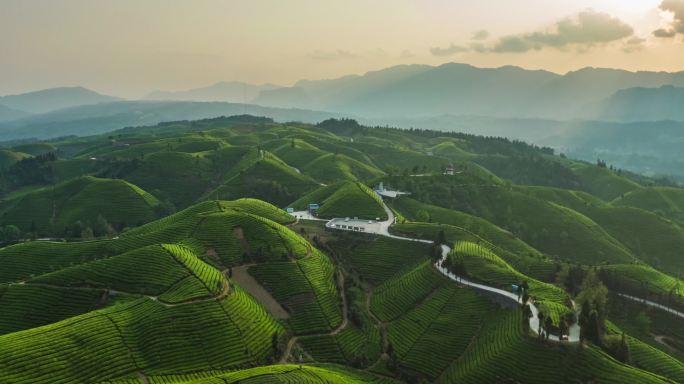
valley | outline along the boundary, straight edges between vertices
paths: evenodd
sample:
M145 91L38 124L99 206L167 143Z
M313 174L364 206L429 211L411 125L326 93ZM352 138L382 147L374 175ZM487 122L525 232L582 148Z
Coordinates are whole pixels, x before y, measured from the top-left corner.
M679 188L658 186L658 181L555 155L552 150L503 139L432 131L366 127L345 119L318 124L280 123L247 115L189 122L168 123L84 138L52 140L13 150L33 153L9 166L3 174L5 198L0 202L0 222L4 245L0 250L0 378L7 382L192 383L264 378L298 381L301 377L348 382L489 382L505 378L527 382L564 382L581 372L603 382L679 382L684 376L683 337L678 330L684 303L677 246L684 241L677 205ZM534 184L516 183L507 169L493 166L486 160L494 156L505 159L527 157L541 165L520 175ZM509 367L542 362L540 368L529 374ZM622 305L639 316L623 317Z

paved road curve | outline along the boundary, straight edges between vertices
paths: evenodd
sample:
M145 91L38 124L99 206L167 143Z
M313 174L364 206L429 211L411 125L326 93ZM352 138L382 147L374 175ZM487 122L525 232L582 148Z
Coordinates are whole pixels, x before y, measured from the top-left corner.
M518 295L504 290L473 282L449 272L446 268L442 267L442 263L448 256L452 249L445 245L441 245L442 249L442 257L435 265L436 269L446 277L461 284L480 290L501 295L518 303L522 304L522 300L518 298ZM394 224L395 216L392 210L386 204L382 199L384 209L388 216L388 220L379 223L378 229L372 233L392 238L409 241L415 241L428 244L435 244L430 240L411 238L394 235L389 232L391 225ZM529 320L529 324L530 328L535 334L539 334L539 328L538 309L535 304L528 300L528 302L532 315ZM569 335L564 341L573 343L579 342L580 336L580 328L578 324L573 324L569 330ZM549 340L560 341L558 335L549 334Z
M442 267L442 263L451 251L450 247L442 244L442 257L435 265L436 269L446 277L458 283L480 290L500 295L516 302L522 305L522 300L514 293L497 288L473 282L449 272L446 268ZM366 233L372 233L396 239L419 242L429 244L434 244L434 242L429 240L405 237L394 235L390 233L389 229L395 222L395 214L385 203L381 196L382 204L388 218L386 221L378 222L379 225L367 229ZM621 296L668 312L683 319L684 313L651 301L619 293L617 294ZM530 308L532 315L529 320L529 324L530 328L535 334L539 335L539 322L538 315L539 311L534 303L528 300L528 304ZM569 327L569 331L563 341L573 343L579 342L581 327L576 323ZM560 341L558 335L550 334L548 339L556 341Z
M625 294L618 293L619 296L653 307L663 310L673 315L684 319L684 313L663 305L652 301L640 298Z

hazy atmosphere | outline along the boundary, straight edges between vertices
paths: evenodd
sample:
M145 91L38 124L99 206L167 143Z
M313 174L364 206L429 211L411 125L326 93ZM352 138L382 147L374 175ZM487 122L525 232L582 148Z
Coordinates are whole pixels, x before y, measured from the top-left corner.
M538 0L461 2L441 0L318 1L310 0L277 1L159 0L137 1L65 0L61 1L3 0L0 4L0 96L51 87L79 85L119 97L139 98L154 90L179 90L209 85L219 81L238 81L290 85L301 79L320 79L367 72L399 64L439 64L452 61L487 67L513 65L562 73L588 66L660 71L677 71L684 60L684 4L677 0Z
M286 383L327 384L684 384L684 0L249 0L0 0L0 384L263 384Z

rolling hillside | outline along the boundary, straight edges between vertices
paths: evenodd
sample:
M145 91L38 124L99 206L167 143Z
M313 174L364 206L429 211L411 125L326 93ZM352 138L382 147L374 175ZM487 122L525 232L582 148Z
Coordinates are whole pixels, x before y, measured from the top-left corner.
M613 201L613 205L626 206L630 206L643 209L671 219L677 222L681 225L684 224L684 191L679 188L654 187L644 188L632 191Z
M13 148L11 153L26 153L26 160L9 165L1 174L0 233L9 245L0 251L0 383L72 383L379 382L669 383L681 381L684 341L681 318L674 311L683 309L680 248L684 247L684 232L677 222L678 188L662 185L660 180L561 157L552 150L505 139L446 132L367 127L350 120L329 120L316 125L278 122L250 115L131 128L99 136L31 142ZM398 221L378 234L332 230L321 220L307 220L287 214L286 208L306 209L309 203L319 203L319 217L387 218L386 203ZM535 319L541 328L556 334L568 326L581 333L567 341L545 340L527 316L534 312L516 302L512 284L528 286L522 296L549 320ZM411 194L382 201L370 187L378 183ZM34 225L37 237L67 234L70 240L31 240ZM443 272L442 266L467 279L458 279Z
M23 159L30 157L28 154L21 152L10 150L2 149L0 152L0 170L6 169L13 165L17 162Z
M358 217L362 219L375 219L377 218L386 219L387 215L383 208L379 198L376 193L366 186L358 182L345 181L320 188L304 196L291 204L289 205L298 210L308 209L308 204L319 204L320 208L317 211L317 215L322 218L349 217Z
M85 227L99 225L98 221L104 220L119 229L144 223L154 220L157 215L155 210L159 203L156 198L134 185L121 180L101 179L91 177L83 177L57 185L53 188L47 187L3 202L0 206L0 222L4 225L12 224L27 232L62 234L70 231L73 226L79 222Z

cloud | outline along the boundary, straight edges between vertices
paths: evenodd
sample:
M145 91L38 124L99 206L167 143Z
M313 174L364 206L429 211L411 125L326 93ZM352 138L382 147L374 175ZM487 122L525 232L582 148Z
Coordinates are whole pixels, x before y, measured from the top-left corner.
M531 41L523 36L503 36L499 41L491 50L491 51L499 53L509 53L507 52L516 53L525 52L534 49L541 49Z
M655 37L662 38L671 38L675 36L676 36L676 31L673 29L667 29L661 28L654 31L653 30L653 34Z
M409 50L404 50L399 54L400 59L408 59L413 58L416 56Z
M489 31L485 30L480 30L473 33L471 39L477 41L486 40L490 35Z
M435 56L448 56L460 53L469 51L469 48L459 45L455 45L452 43L447 47L443 48L439 47L434 47L430 48L431 54Z
M579 49L586 49L595 45L611 43L632 36L634 32L633 28L619 19L605 13L588 10L580 13L576 16L559 21L548 30L518 35L503 36L489 51L500 53L519 53L551 47L560 49L573 46Z
M349 51L339 49L333 51L315 50L307 55L310 59L327 61L328 60L353 59L359 57L358 55Z
M471 43L469 46L470 50L471 50L478 53L485 53L489 51L489 46L488 48L485 44L478 42L474 43Z
M667 27L658 29L652 32L654 36L660 38L670 38L674 37L678 34L684 34L684 0L664 0L660 5L661 10L672 14L673 19Z
M631 53L643 50L644 48L644 44L646 41L646 39L636 36L633 37L625 41L623 48L622 46L622 51L626 53Z

